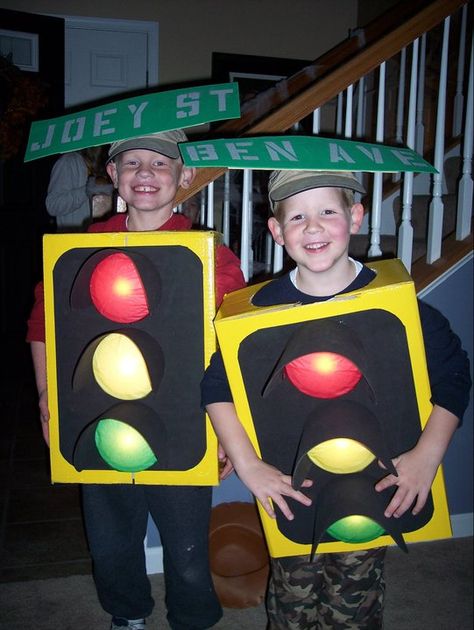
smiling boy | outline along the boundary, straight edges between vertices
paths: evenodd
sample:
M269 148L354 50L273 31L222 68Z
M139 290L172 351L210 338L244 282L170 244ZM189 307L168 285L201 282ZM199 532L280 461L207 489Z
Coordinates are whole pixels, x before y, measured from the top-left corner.
M271 306L279 304L310 304L328 300L340 294L362 289L374 279L376 273L348 256L350 237L359 231L363 218L363 205L354 201L354 191L364 193L364 189L354 175L350 172L281 170L271 173L268 189L273 216L268 220L268 226L275 241L286 249L287 254L297 264L292 271L264 285L252 297L253 306ZM329 630L370 628L375 630L383 626L384 573L385 547L354 552L317 554L312 562L308 556L272 558L267 603L269 630L320 628ZM388 474L375 485L376 492L395 485L396 490L385 510L385 516L398 518L410 509L415 515L423 508L437 470L459 421L467 407L470 387L469 363L457 337L453 334L446 319L435 310L419 301L420 312L432 393L433 410L416 446L406 453L401 453L393 460L398 476ZM304 493L291 487L291 477L260 459L238 419L220 354L216 352L202 382L202 399L221 443L240 477L271 517L276 518L272 502L278 506L287 519L294 518L285 497L289 497L307 506L312 503ZM303 482L303 488L310 488L312 481Z
M184 133L177 131L162 133L160 138L152 137L114 142L109 152L107 171L115 187L119 189L120 196L127 202L128 214L128 227L130 231L144 231L160 229L173 213L173 203L179 187L187 189L195 177L195 169L182 166L177 141L184 141ZM162 154L156 151L161 148Z
M214 625L223 614L215 593L208 564L208 535L212 488L196 486L161 486L130 484L82 484L82 499L85 525L93 566L94 578L100 602L104 609L112 615L111 629L124 628L142 630L155 605L145 567L144 541L149 513L153 517L161 536L166 593L167 618L172 630L203 630ZM90 226L88 232L117 232L167 230L178 231L191 229L191 221L186 217L174 212L174 201L179 187L188 188L196 175L194 169L183 166L177 144L186 140L185 134L178 129L149 136L116 142L110 146L107 171L120 196L127 204L127 212ZM49 443L48 423L49 419L45 360L43 291L41 283L35 291L36 301L28 323L28 336L31 346L39 399L40 415L45 441ZM238 260L228 248L220 245L216 251L216 303L220 303L224 294L245 285Z
M284 246L289 257L297 264L297 286L301 291L310 295L325 296L338 293L343 290L351 283L355 276L354 263L348 258L348 252L350 236L358 232L364 215L362 203L355 203L350 199L346 188L321 187L302 191L276 203L274 214L268 221L268 226L273 238L279 245ZM361 193L363 189L359 183L351 178L341 174L338 179L334 177L333 181L343 185L349 184ZM280 171L281 184L279 196L286 193L281 191L289 183L284 179L291 177L292 171Z

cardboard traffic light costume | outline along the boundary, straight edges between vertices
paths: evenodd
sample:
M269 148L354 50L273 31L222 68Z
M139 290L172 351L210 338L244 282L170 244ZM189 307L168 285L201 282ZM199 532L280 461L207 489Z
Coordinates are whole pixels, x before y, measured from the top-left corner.
M219 237L215 232L187 232L75 234L48 235L44 236L44 271L47 361L52 480L60 482L212 485L218 482L216 439L209 422L200 408L200 382L205 366L215 348L215 335L212 321L215 313L214 256Z
M406 550L406 542L444 538L451 534L441 470L437 475L425 507L416 517L409 511L400 518L385 518L384 511L395 489L377 493L374 488L377 481L389 473L397 474L390 460L414 447L431 412L430 393L418 307L413 283L399 260L368 264L376 273L375 279L365 288L338 296L331 300L308 305L252 306L252 297L262 285L249 287L226 297L216 319L216 328L238 415L259 455L268 463L293 476L293 485L298 488L306 477L313 480L313 487L302 490L314 500L309 508L287 498L296 518L289 522L275 505L277 518L272 520L259 505L270 554L275 557L363 549L395 543Z

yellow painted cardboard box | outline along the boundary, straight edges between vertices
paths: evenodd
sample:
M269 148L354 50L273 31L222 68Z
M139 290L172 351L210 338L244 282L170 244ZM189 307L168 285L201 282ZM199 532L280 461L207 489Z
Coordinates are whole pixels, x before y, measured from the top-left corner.
M217 442L209 420L200 410L200 378L216 346L213 320L215 313L214 265L216 247L220 242L220 236L215 232L183 232L74 234L48 235L44 236L44 284L48 389L50 416L51 468L52 482L165 484L184 485L215 485L218 481ZM111 469L102 459L94 469L75 469L74 458L78 443L86 428L106 409L120 401L102 391L95 381L75 392L74 379L80 359L90 341L118 330L126 332L145 329L162 347L164 367L162 379L156 390L140 401L153 406L163 430L163 457L150 468L136 472ZM149 316L135 323L116 323L101 316L87 298L88 283L83 281L87 265L94 267L94 256L124 252L142 265L150 309ZM75 291L78 296L85 304L76 307L71 297Z
M405 331L416 396L415 404L418 408L417 431L424 427L431 411L430 389L416 295L413 282L400 261L391 260L372 263L368 266L376 271L376 278L366 288L338 296L331 300L308 305L293 304L264 307L256 307L251 304L252 297L263 284L249 287L236 292L226 297L217 315L215 323L218 338L238 415L257 453L261 456L262 446L252 408L255 403L255 394L250 394L249 379L243 375L243 362L252 363L252 349L245 359L244 347L257 331L276 331L303 322L337 316L351 317L355 314L376 311L385 311L397 317ZM403 534L406 542L422 541L444 538L451 536L450 524L442 472L440 467L432 486L433 513L428 522L418 529ZM270 553L274 557L308 554L312 552L312 544L295 542L282 533L278 520L271 519L259 504L259 509ZM393 544L393 538L386 534L365 543L321 542L317 549L317 553L355 550ZM401 391L396 394L404 398L405 392ZM269 335L270 344L274 337ZM390 355L385 359L390 363ZM290 436L290 428L285 435Z

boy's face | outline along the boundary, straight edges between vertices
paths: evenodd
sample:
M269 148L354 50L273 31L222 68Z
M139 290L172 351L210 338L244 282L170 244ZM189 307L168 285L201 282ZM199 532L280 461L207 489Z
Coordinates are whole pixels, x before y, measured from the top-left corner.
M278 203L278 220L274 217L269 219L268 225L274 239L279 244L285 247L288 254L297 264L299 269L317 273L331 270L347 260L350 236L359 230L363 217L363 206L359 203L354 204L351 209L347 209L339 189L329 187L312 189L298 193Z
M122 153L117 156L114 162L110 162L107 166L108 173L121 196L130 208L142 211L156 211L164 208L171 209L179 187L188 188L194 177L194 169L185 168L180 161L146 149L134 149Z

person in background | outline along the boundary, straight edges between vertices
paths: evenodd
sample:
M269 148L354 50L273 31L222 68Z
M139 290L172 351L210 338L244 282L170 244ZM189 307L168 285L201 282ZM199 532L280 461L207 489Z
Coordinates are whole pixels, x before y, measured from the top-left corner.
M184 201L182 205L181 213L188 218L191 222L193 227L201 228L200 219L201 207L199 195L195 195L190 198Z
M85 231L90 223L95 219L102 218L112 211L113 203L113 186L108 177L105 168L107 147L99 146L63 154L54 165L51 173L46 200L46 207L49 215L55 218L58 232L76 232Z

